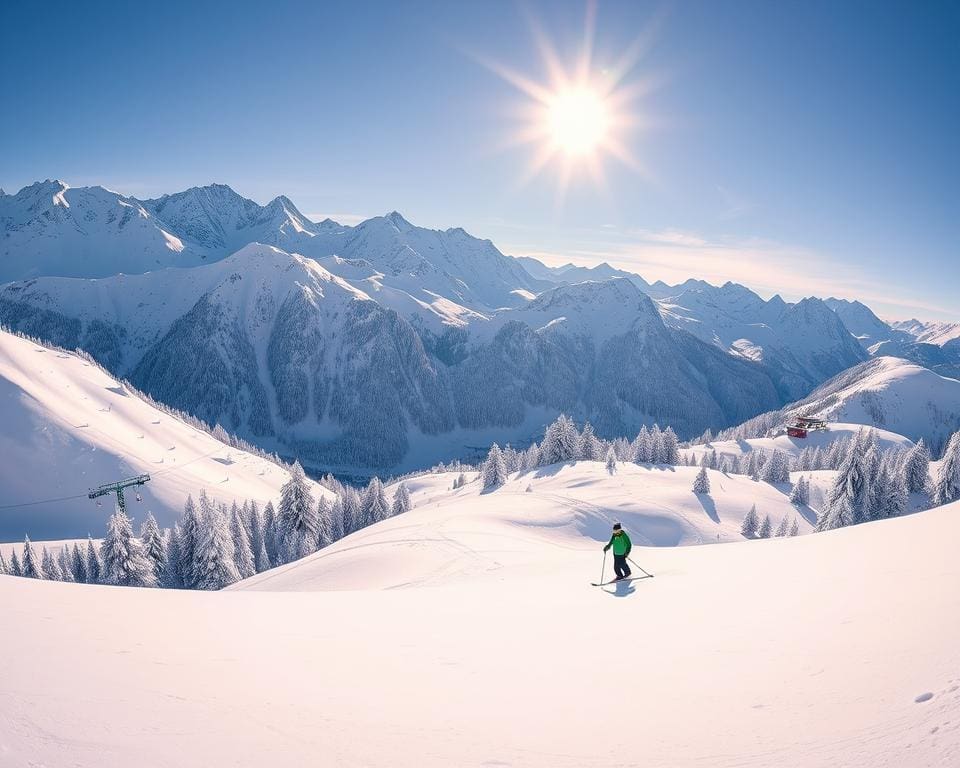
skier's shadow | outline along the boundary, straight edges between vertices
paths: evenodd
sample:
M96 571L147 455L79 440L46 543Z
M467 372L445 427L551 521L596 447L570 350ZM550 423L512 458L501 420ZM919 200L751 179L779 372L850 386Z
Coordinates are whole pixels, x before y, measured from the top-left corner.
M621 597L625 597L633 594L636 590L633 582L623 581L614 583L614 590L605 589L604 592L612 596Z

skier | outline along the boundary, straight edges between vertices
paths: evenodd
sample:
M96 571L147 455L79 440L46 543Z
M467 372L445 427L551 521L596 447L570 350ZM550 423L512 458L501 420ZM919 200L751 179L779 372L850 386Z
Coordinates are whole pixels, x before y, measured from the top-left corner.
M608 551L612 546L614 558L614 568L616 575L616 581L628 578L632 573L627 561L629 555L632 548L632 544L629 537L622 527L620 523L614 523L612 537L608 543L604 548L604 552Z

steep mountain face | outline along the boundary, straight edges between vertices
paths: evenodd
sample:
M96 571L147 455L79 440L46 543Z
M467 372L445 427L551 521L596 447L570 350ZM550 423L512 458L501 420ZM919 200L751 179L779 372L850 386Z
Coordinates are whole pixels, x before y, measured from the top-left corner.
M225 427L271 450L296 453L314 465L340 469L405 468L467 454L467 447L496 440L520 442L536 437L545 421L562 411L593 421L602 435L628 434L646 423L670 424L683 436L735 423L781 403L765 367L730 355L683 332L665 326L654 302L626 279L555 287L522 307L457 319L440 336L373 299L362 287L376 286L376 273L362 264L339 263L354 270L355 284L332 273L313 260L257 244L209 266L93 281L51 278L11 284L0 290L0 322L64 345L82 347L155 398Z
M686 330L701 339L737 355L763 363L771 370L782 396L787 400L800 398L822 381L867 358L867 353L851 335L838 316L821 299L807 298L795 304L788 304L776 295L767 302L745 287L732 283L719 287L697 287L661 301L664 318L668 325Z
M137 201L101 187L69 188L64 182L47 180L24 188L14 195L0 195L0 282L40 275L60 275L80 277L102 277L119 273L138 273L170 266L187 266L202 263L204 253L182 240Z
M832 297L824 300L827 306L835 312L847 328L860 342L866 349L877 343L889 340L907 340L908 338L904 333L895 331L888 325L881 320L865 305L858 301L851 301Z
M317 235L340 231L341 227L333 222L316 224L307 219L287 197L279 196L264 207L241 196L228 186L219 184L195 187L182 192L142 202L142 206L184 240L205 249L212 258L221 258L254 241L283 248L288 251L298 251Z

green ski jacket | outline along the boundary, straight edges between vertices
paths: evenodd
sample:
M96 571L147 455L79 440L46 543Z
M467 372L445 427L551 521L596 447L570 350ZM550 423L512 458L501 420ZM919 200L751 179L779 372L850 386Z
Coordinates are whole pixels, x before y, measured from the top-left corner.
M631 541L625 530L618 535L614 534L605 549L608 549L612 547L614 555L621 555L628 556L632 548Z

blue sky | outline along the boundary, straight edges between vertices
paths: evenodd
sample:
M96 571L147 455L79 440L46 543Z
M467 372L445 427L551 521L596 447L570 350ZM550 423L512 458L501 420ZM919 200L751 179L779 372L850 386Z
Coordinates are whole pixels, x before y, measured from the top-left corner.
M602 185L578 171L560 200L559 164L550 162L536 178L520 182L537 146L508 146L528 97L481 62L494 62L543 84L549 77L532 29L551 39L561 62L572 68L582 47L585 13L583 2L383 3L6 3L0 9L0 82L4 96L0 134L0 183L9 193L37 179L56 177L76 186L97 183L141 198L217 180L260 202L287 193L306 214L350 221L396 209L418 224L441 228L460 226L494 240L506 253L538 255L550 263L603 261L671 282L689 276L744 282L765 295L837 295L865 299L883 316L960 319L960 21L960 4L877 2L599 2L596 15L593 67L606 70L640 37L648 43L622 82L650 86L628 108L638 121L620 137L642 170L605 156Z

